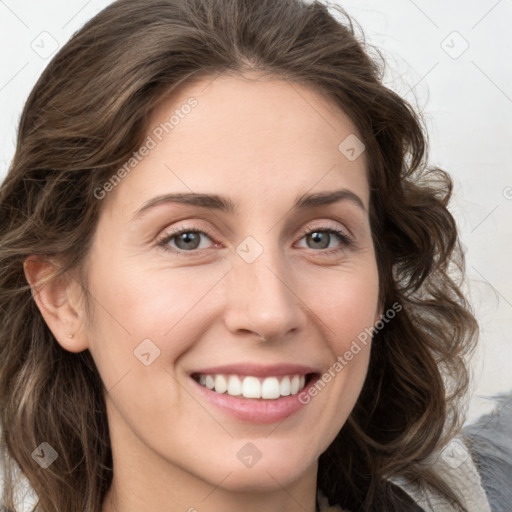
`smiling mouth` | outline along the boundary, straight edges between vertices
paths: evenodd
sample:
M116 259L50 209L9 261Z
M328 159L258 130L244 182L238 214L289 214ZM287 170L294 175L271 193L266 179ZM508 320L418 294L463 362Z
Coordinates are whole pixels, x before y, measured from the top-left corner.
M249 375L219 374L205 374L195 373L190 376L202 386L216 393L220 394L229 395L234 397L273 400L297 394L312 380L320 375L315 373L303 374L296 374L262 377L258 377Z

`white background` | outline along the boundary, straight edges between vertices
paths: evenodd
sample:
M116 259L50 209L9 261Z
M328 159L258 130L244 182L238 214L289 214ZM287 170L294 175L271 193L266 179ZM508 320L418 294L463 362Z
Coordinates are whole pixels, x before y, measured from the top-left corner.
M511 170L512 106L512 0L451 1L397 0L366 2L353 0L339 3L360 23L368 42L380 48L388 63L387 84L423 111L426 117L430 136L431 162L449 171L454 178L456 189L451 209L457 219L466 250L469 292L481 327L481 346L474 360L473 388L469 411L468 422L491 409L490 395L512 390L512 274L510 268L512 249L512 174ZM26 98L56 49L61 46L89 19L111 2L104 0L45 0L0 0L0 43L2 50L0 73L0 181L4 176L14 152L17 123Z

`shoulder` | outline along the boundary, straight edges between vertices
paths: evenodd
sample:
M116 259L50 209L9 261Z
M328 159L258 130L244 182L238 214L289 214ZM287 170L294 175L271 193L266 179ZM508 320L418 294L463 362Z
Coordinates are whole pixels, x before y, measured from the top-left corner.
M481 417L474 423L463 428L462 432L439 451L433 454L427 462L433 465L434 469L463 500L466 512L507 512L512 502L512 488L510 481L512 474L512 393L496 397L496 407L492 413ZM443 497L435 492L423 489L416 483L401 477L394 477L388 480L407 494L423 512L457 512L458 510ZM330 506L326 497L319 490L318 499L320 512L349 512L338 506Z
M490 414L483 416L476 422L463 428L462 432L437 453L433 454L429 462L433 465L435 470L458 495L463 499L467 512L499 512L508 510L512 501L512 490L510 483L512 472L512 394L497 397L495 410ZM401 487L426 511L438 511L449 512L458 510L441 496L431 491L420 490L419 486L402 478L395 478L391 480Z
M510 483L512 475L512 393L505 395L501 395L495 398L497 405L492 413L481 417L478 421L464 429L464 433L481 478L482 483L492 510L498 512L509 510L512 502L512 487Z
M462 499L466 512L492 512L489 505L480 476L465 438L460 435L451 440L443 449L433 454L426 462L431 465L434 472ZM426 512L433 512L442 510L444 512L458 512L458 508L442 495L432 489L420 486L417 482L413 482L401 477L394 477L390 480L400 487Z

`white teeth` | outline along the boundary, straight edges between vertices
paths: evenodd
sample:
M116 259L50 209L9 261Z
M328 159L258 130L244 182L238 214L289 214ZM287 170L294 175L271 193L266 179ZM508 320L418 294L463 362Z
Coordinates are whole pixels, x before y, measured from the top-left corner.
M299 389L300 384L300 380L299 376L296 375L292 377L291 384L291 394L293 395L297 393Z
M274 399L280 397L280 385L278 379L274 377L269 377L264 380L262 386L261 392L262 398L267 399Z
M227 383L225 377L222 375L216 375L215 378L215 390L217 393L221 393L221 394L227 391Z
M280 386L280 394L283 396L287 396L291 394L291 387L290 378L286 375L282 380Z
M209 375L207 375L205 379L205 385L209 390L213 389L215 385L215 382L213 376Z
M261 398L261 385L259 379L255 377L248 376L244 378L242 386L242 395L247 398Z
M246 376L241 378L236 375L225 375L221 374L209 375L200 374L197 380L202 386L221 394L227 393L232 396L242 396L246 398L276 399L282 396L287 396L296 394L305 387L305 375L292 375L281 377L273 377L260 378L253 376Z
M228 382L228 386L227 390L228 394L234 396L238 396L242 394L242 384L240 380L237 376L231 375L229 378Z

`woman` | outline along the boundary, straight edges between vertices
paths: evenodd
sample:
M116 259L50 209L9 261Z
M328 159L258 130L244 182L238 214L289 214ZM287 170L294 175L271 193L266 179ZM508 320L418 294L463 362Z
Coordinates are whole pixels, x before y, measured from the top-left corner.
M452 181L444 171L426 167L426 141L418 116L405 101L381 84L381 69L356 39L349 17L339 22L323 4L294 1L174 0L117 0L89 22L58 52L33 89L21 117L16 153L0 195L1 420L5 458L4 508L13 511L17 464L38 496L40 511L217 511L416 510L489 510L485 492L460 430L464 418L459 404L469 384L464 358L471 353L477 339L477 324L457 283L464 270L455 222L448 209Z

